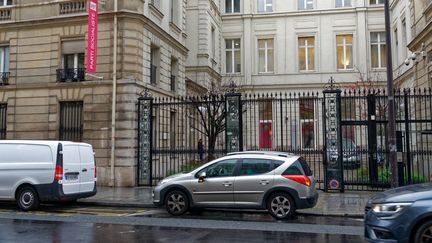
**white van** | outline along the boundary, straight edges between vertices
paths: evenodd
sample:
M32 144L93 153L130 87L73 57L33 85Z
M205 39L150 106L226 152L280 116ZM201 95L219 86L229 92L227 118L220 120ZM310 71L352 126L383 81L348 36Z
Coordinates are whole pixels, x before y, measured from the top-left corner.
M40 202L64 201L72 201L81 198L89 197L96 194L96 169L93 149L90 144L61 141L48 141L0 140L0 200L16 200L20 208L25 211L37 208Z

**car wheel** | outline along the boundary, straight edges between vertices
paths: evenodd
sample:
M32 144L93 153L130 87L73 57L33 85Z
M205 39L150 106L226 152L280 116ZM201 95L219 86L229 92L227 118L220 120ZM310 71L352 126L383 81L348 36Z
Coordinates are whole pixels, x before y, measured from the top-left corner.
M32 210L36 209L39 205L39 199L36 191L31 187L23 187L19 192L17 196L17 200L18 206L21 210L26 211Z
M414 242L419 243L421 243L432 242L432 221L428 221L424 223L418 228L418 229L415 234L414 241Z
M267 202L267 208L270 213L274 218L279 219L285 219L291 217L295 211L295 205L292 198L287 194L285 193L276 193L269 197L268 201Z
M165 201L165 206L167 210L171 215L178 216L183 214L188 210L189 206L189 202L187 196L182 191L176 190L172 191L166 196Z

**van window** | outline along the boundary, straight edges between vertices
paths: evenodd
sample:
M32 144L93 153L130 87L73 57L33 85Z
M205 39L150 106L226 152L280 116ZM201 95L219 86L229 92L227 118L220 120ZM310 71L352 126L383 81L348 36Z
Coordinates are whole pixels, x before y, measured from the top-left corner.
M51 148L46 145L20 144L0 144L0 163L28 163L53 162L53 158Z

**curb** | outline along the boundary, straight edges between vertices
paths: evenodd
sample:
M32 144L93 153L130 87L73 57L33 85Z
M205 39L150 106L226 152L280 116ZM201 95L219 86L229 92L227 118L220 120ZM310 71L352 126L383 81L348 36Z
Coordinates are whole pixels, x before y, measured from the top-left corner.
M125 203L121 202L111 201L104 202L98 201L78 201L77 204L87 206L96 206L115 207L119 207L140 208L158 208L158 206L156 206L152 203L145 203L135 202L137 203L129 202ZM317 216L324 217L322 216L335 217L343 217L362 218L365 216L362 214L343 213L339 212L326 213L320 212L311 212L299 210L300 211L296 211L297 214L304 215Z
M152 203L142 203L136 202L138 203L129 202L123 203L125 202L116 202L110 201L106 202L94 201L79 201L76 203L80 205L93 206L97 206L116 207L120 207L139 208L158 208Z

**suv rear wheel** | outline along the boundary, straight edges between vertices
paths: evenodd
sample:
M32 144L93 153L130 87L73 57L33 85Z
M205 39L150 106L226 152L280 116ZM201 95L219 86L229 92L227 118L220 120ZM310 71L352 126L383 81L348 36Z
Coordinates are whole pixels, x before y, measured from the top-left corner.
M415 234L414 241L415 242L420 242L418 243L427 242L431 242L432 238L432 221L428 221L424 223L418 228L418 229Z
M267 208L269 212L274 218L279 219L285 219L291 217L295 211L295 206L293 201L291 197L286 193L276 193L272 195L268 198L267 204Z
M165 199L165 206L168 212L173 215L178 216L183 214L188 210L189 206L189 201L186 195L186 194L179 190L175 190L168 193Z
M18 205L21 210L26 211L32 210L37 208L39 205L39 199L36 191L31 187L27 186L25 187L24 187L18 192L16 200Z

